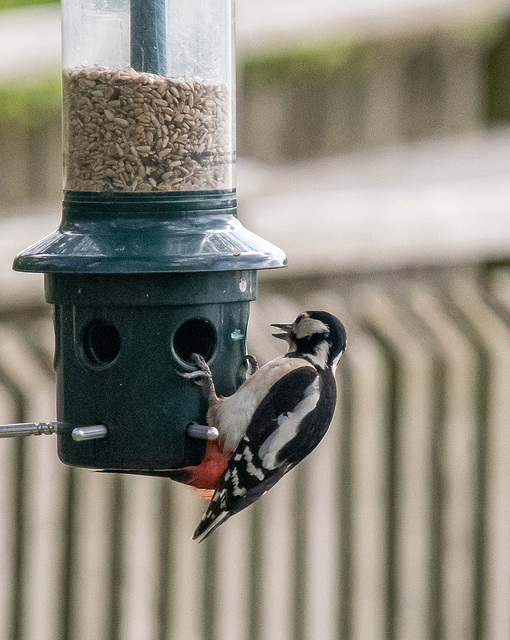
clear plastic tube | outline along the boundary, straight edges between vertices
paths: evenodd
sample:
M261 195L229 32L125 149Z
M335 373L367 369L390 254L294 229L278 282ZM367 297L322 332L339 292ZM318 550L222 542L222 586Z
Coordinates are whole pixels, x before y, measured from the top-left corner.
M74 191L103 192L147 192L229 190L234 187L235 115L233 0L63 0L64 189Z

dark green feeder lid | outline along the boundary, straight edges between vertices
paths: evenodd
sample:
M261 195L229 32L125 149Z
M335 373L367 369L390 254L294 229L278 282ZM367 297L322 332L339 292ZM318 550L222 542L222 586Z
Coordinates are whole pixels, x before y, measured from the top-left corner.
M65 192L62 221L58 230L18 254L13 265L15 271L51 273L150 273L254 270L286 266L286 256L280 249L244 228L237 218L237 213L235 192L210 191L155 194L149 193L109 193Z

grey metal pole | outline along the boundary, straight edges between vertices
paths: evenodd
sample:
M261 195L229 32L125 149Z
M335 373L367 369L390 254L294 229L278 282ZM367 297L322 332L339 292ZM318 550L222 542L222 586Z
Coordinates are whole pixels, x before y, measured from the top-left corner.
M19 423L0 425L0 438L25 436L38 435L50 435L58 432L58 423L56 422L45 423L44 421L39 423Z
M36 435L49 435L56 434L59 429L59 423L55 422L46 423L43 422L39 423L19 423L0 425L0 438L27 436ZM108 428L104 425L93 425L76 428L72 431L72 438L78 442L106 438L108 435Z

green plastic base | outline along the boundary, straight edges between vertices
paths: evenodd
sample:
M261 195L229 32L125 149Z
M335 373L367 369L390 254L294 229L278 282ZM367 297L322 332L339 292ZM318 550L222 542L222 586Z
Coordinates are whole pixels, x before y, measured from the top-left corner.
M58 438L59 457L67 464L84 467L133 470L177 468L199 463L204 455L205 442L188 438L185 432L190 421L206 424L207 402L200 388L178 374L193 370L188 360L191 353L198 352L210 362L218 393L226 396L232 394L245 378L246 334L250 301L256 296L256 271L201 274L101 275L50 274L46 276L47 300L55 305L57 397L57 419L62 425ZM109 431L108 439L76 443L71 436L73 428L104 423Z

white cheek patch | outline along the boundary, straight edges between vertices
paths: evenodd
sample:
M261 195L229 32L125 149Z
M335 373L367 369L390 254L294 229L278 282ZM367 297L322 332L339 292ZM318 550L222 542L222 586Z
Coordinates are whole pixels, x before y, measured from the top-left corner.
M325 324L319 320L311 318L308 316L304 316L298 323L294 329L294 334L298 340L311 335L318 333L324 333L326 337L329 334L329 329L326 324Z
M263 443L259 451L259 456L262 461L263 467L267 469L272 470L277 467L277 456L281 449L296 436L302 419L316 407L319 399L319 378L317 377L305 390L303 399L298 403L292 412L283 414L278 417L278 427Z

